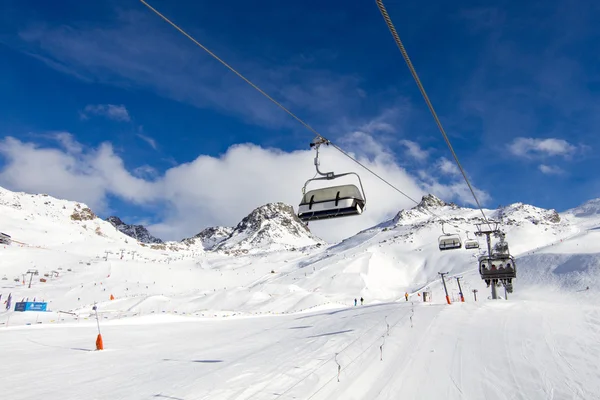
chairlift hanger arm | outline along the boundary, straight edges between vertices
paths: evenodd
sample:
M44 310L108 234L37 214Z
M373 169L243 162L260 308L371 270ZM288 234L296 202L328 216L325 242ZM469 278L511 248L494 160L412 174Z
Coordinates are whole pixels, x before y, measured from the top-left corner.
M326 172L324 173L319 170L319 147L321 143L315 144L314 145L311 141L311 147L313 147L314 146L316 151L316 155L314 159L314 164L316 168L317 173L327 179L335 179L336 177L335 173L333 171L331 172Z

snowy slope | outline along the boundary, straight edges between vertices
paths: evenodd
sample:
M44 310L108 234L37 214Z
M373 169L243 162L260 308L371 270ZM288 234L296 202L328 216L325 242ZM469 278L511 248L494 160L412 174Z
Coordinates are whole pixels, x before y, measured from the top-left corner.
M514 294L511 301L470 301L452 304L404 302L323 310L303 314L210 319L192 316L156 315L101 322L105 351L93 352L97 330L93 320L62 324L0 328L3 356L0 373L12 383L3 387L3 395L14 400L42 398L49 400L127 398L212 399L363 399L376 400L417 399L595 399L600 397L600 368L598 362L597 336L600 331L600 307L584 295L580 297L555 295L549 300L542 291ZM437 290L433 299L444 298ZM58 363L61 368L47 368Z
M61 249L69 244L69 253L76 253L89 254L86 247L72 246L85 242L87 247L96 245L118 247L134 240L119 232L108 222L101 220L86 205L70 201L57 199L43 194L37 195L12 192L0 187L0 206L1 224L5 232L17 240L34 247Z
M600 285L600 199L593 199L576 208L560 213L560 218L574 228L574 233L563 240L546 244L525 252L519 260L520 266L519 280L528 285L545 287L554 290L580 291L588 287L593 291L597 291Z

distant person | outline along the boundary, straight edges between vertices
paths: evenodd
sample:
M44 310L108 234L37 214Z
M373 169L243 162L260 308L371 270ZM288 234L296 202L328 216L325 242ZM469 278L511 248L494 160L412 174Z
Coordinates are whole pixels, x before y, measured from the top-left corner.
M364 300L361 296L360 302L361 300L361 305L363 305Z
M405 293L405 298L407 302L408 300L409 295L406 291Z
M355 297L354 302L354 306L357 306L357 300Z

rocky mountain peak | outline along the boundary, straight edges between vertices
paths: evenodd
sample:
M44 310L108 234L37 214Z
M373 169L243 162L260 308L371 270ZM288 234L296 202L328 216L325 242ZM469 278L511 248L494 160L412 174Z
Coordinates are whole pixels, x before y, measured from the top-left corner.
M115 216L110 216L105 220L110 223L118 230L126 235L131 237L143 243L154 244L164 243L162 240L151 235L146 228L142 225L129 225L122 221L119 217Z
M254 249L270 249L293 248L314 245L324 242L312 234L308 228L297 216L292 206L284 203L279 202L264 205L255 209L235 227L228 238L215 246L215 250L231 252L236 251L247 252Z
M113 226L117 227L119 226L126 225L119 217L115 216L108 216L110 217L106 218L106 221L110 222Z
M182 242L188 245L193 245L200 244L204 250L210 250L212 249L230 236L234 229L235 228L229 227L218 226L214 227L209 227L203 230L196 235L190 238L183 239Z
M423 196L421 202L414 208L421 208L419 209L428 208L436 208L446 206L451 204L445 202L434 195L432 194L426 194L428 195Z
M297 217L292 206L284 203L278 202L280 203L269 203L254 210L247 216L235 227L234 232L238 232L248 230L258 230L265 221L276 220L283 226L289 229L294 235L306 234L310 234L308 227Z

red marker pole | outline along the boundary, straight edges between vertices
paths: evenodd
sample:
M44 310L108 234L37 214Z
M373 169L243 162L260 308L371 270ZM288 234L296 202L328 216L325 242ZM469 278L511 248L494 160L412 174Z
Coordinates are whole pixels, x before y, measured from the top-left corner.
M458 283L459 291L461 299L461 302L465 302L462 290L460 283L460 279L463 277L456 277L457 283Z
M98 331L98 335L96 341L96 350L103 350L103 342L102 337L100 332L99 321L97 310L97 306L95 305L94 304L93 309L95 312L97 323Z

